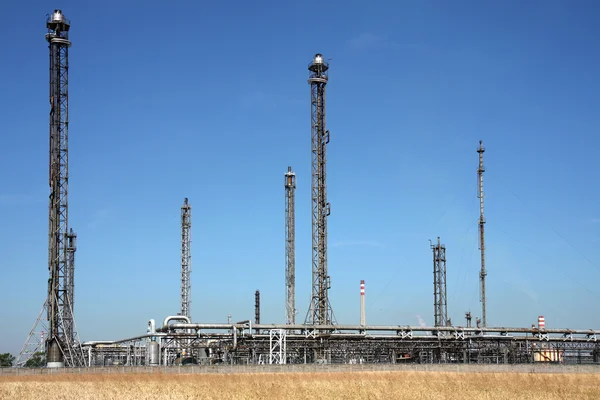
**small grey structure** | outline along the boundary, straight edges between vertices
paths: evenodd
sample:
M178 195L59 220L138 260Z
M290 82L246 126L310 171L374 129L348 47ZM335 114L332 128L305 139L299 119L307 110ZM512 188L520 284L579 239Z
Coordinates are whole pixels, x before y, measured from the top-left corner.
M305 324L331 325L336 323L334 314L329 301L328 292L330 288L330 278L328 274L327 253L327 218L330 214L330 204L327 200L326 169L326 147L330 140L330 134L326 127L326 86L328 82L328 72L329 66L321 54L316 54L308 68L310 72L308 82L311 87L311 137L312 171L311 195L312 201L312 293L310 306L305 320Z
M285 292L286 303L285 314L286 324L295 324L295 316L296 312L295 301L295 200L296 176L289 165L288 170L284 175L285 199Z
M191 253L191 229L192 225L191 216L191 206L188 202L188 198L184 198L184 203L181 208L181 315L185 316L191 319Z

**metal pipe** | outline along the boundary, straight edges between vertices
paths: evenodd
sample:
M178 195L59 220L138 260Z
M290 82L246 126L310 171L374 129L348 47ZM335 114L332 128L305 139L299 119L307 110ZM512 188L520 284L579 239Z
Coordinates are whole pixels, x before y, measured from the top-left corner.
M278 329L308 331L314 330L319 331L331 331L332 333L336 331L402 331L425 332L459 332L482 333L530 333L561 334L600 335L600 330L547 329L541 330L534 328L507 328L503 327L489 328L445 327L446 326L434 327L390 325L380 326L373 325L369 326L351 325L307 325L267 324L254 325L254 329L268 330L271 329ZM157 332L166 332L177 329L192 329L199 330L203 329L222 330L226 330L234 328L243 329L247 329L249 325L243 324L206 324L200 323L182 324L178 323L157 329Z
M82 346L94 346L100 344L116 344L125 342L134 341L142 339L157 336L163 337L168 335L165 333L155 333L153 334L146 334L119 340L109 341L89 341L82 343Z
M191 322L191 321L189 317L181 315L177 315L175 316L167 316L165 319L163 323L163 327L167 326L169 321L175 320L179 320L186 321L189 325Z

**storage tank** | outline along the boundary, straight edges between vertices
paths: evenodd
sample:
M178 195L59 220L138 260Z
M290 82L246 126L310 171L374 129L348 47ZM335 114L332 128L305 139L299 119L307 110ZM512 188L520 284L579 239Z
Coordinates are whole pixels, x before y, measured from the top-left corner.
M152 366L156 366L159 365L160 355L160 345L154 340L153 340L148 343L147 348L147 355L148 365Z

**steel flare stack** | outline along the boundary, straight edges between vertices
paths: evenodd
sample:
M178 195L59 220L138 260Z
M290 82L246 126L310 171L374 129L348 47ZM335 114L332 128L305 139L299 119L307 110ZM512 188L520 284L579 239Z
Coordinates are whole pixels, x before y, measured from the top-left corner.
M328 82L328 72L329 66L321 54L316 54L308 68L310 72L308 82L311 87L311 141L312 163L312 290L311 303L305 320L305 324L318 325L329 325L336 324L335 317L328 298L328 291L330 287L330 278L328 274L327 255L327 218L330 214L330 205L327 200L326 179L326 147L330 139L330 134L326 127L326 86Z
M49 273L47 305L47 315L49 323L49 329L46 346L48 367L81 366L85 363L77 338L73 314L73 298L74 282L71 275L75 272L69 265L69 242L68 217L68 71L68 50L71 45L68 37L70 23L58 8L48 17L46 25L48 30L46 38L49 43L50 63L50 142L49 179L50 190L49 203Z
M191 219L191 206L188 202L188 198L184 198L184 203L181 208L181 315L185 316L191 319L191 281L190 277L191 273L191 228L192 224Z
M487 274L485 263L485 250L484 227L486 221L484 215L484 203L483 174L485 170L483 162L483 154L485 150L482 145L482 141L479 141L479 147L477 151L479 155L479 164L477 172L478 174L478 197L480 201L479 235L479 247L481 254L480 286L480 300L482 304L482 324L484 328L487 327L486 302L486 287L485 283Z
M284 175L285 199L285 267L286 312L285 316L287 324L295 324L295 316L296 312L295 301L295 200L296 176L290 165L287 172Z
M440 241L440 236L437 239L437 244L432 244L431 247L433 251L433 265L434 287L434 327L447 326L449 321L447 315L447 298L446 275L446 247Z

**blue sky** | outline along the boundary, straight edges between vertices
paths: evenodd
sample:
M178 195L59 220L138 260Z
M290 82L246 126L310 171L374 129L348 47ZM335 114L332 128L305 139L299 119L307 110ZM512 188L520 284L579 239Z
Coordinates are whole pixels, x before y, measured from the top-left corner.
M485 142L488 287L488 326L529 326L545 314L548 327L600 328L600 288L600 215L597 180L600 115L600 52L597 45L599 8L593 1L469 2L423 1L290 3L258 1L211 4L149 1L86 3L71 1L8 2L3 8L10 40L4 41L2 116L3 157L0 172L0 244L2 280L0 319L8 324L0 334L0 351L18 352L47 294L48 52L45 40L45 15L60 7L72 23L70 59L70 224L79 235L76 269L76 320L82 340L116 339L144 333L148 318L160 320L179 311L180 205L187 196L193 208L192 316L197 322L225 322L230 312L235 320L253 318L254 290L261 289L262 322L284 322L284 174L290 164L297 174L297 321L304 321L310 294L310 109L307 65L316 51L331 59L327 120L332 139L328 149L329 243L330 300L339 323L359 323L359 280L366 279L368 324L419 324L419 318L433 324L431 251L428 240L441 236L448 256L448 310L455 324L463 324L465 310L479 316L476 176L478 139Z

